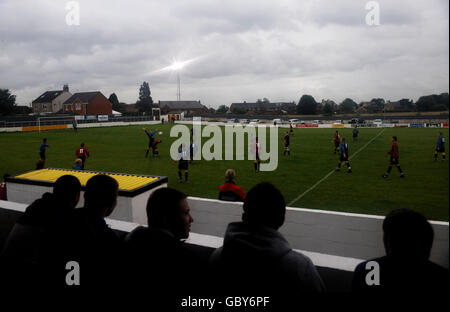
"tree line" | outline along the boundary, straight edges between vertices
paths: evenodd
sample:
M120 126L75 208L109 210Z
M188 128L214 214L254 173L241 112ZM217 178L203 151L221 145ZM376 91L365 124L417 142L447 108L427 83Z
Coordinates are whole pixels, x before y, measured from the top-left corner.
M347 98L338 104L331 100L325 100L318 102L310 95L303 95L295 106L295 113L303 115L312 115L319 114L326 115L360 113L373 113L394 112L398 111L405 112L419 112L444 111L449 109L449 94L446 93L422 96L415 102L409 99L404 99L394 102L386 101L382 98L375 98L367 102L356 103L352 98ZM16 103L16 96L11 94L10 89L0 89L0 116L27 114L31 113L32 109L27 106L18 106ZM145 81L139 87L138 99L135 104L139 114L152 115L153 101L151 94L149 83ZM112 93L109 97L109 100L112 104L112 110L127 114L126 103L120 102L116 94ZM209 113L223 114L229 112L231 107L224 105L220 105L217 109L209 108ZM232 108L231 112L235 114L245 114L250 112L241 108ZM270 99L265 98L256 100L256 103L270 103ZM263 104L260 110L264 110Z

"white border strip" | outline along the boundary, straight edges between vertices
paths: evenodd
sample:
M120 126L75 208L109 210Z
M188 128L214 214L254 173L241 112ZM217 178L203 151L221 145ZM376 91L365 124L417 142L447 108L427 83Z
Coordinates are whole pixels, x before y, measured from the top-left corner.
M378 219L382 220L386 217L378 215L361 214L332 211L316 209L304 208L288 207L285 209L292 211L315 213L323 214L338 215L350 217L356 217L365 218ZM0 200L0 208L13 210L20 212L25 212L28 205L9 201ZM223 201L212 199L203 198L195 197L188 197L189 199L205 201L217 202L221 202ZM122 223L138 225L139 224L128 222L112 219L107 219L113 224L117 224L117 226ZM430 224L449 226L449 222L441 221L437 221L429 220ZM236 202L223 202L229 204L242 206L242 203Z

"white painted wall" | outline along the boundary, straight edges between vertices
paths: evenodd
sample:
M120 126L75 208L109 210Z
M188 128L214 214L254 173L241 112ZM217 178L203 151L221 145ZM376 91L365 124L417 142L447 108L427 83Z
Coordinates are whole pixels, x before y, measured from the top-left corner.
M52 104L51 111L55 113L62 109L63 107L63 103L72 96L72 93L65 91L64 91L57 97L52 101Z
M377 216L298 208L287 208L286 222L280 230L294 249L317 253L349 258L368 259L385 255L382 237L382 224L384 217ZM228 223L241 220L242 210L242 204L194 197L188 198L194 221L191 228L194 233L223 237ZM431 254L431 260L447 268L449 267L449 222L430 221L436 233Z

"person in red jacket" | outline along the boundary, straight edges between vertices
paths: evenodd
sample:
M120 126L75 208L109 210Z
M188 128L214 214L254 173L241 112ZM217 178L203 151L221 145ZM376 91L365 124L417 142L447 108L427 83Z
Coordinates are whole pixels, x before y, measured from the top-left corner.
M226 181L225 184L221 185L219 189L219 199L221 200L234 201L244 201L246 196L245 193L242 188L236 185L234 181L235 177L235 171L232 169L228 169L225 174Z
M386 172L386 173L383 174L382 178L387 178L393 166L396 166L400 173L400 177L404 179L405 175L400 166L399 161L399 150L396 136L392 136L392 144L390 150L385 154L387 155L385 156L390 155L390 161L389 166Z
M7 200L7 190L6 181L5 183L6 178L11 176L11 175L6 173L6 174L3 175L3 181L4 182L0 183L0 200Z
M78 158L82 160L81 169L84 170L84 167L86 159L90 157L89 152L87 148L86 148L84 143L81 143L81 146L77 149L75 154L77 157Z

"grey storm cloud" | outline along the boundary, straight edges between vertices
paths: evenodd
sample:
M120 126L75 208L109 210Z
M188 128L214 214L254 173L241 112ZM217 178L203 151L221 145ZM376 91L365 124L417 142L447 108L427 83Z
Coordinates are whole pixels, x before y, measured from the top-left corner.
M448 0L380 0L380 26L369 27L365 22L367 1L359 0L332 1L318 0L247 0L133 1L117 0L113 1L79 0L80 12L80 26L66 25L66 0L0 0L0 87L12 89L20 104L28 104L43 92L50 89L60 89L63 83L69 83L72 91L100 90L107 96L114 91L122 102L133 103L137 99L139 86L144 80L149 82L155 100L173 99L176 95L176 76L173 72L157 71L176 61L196 59L181 71L183 99L198 99L211 106L266 97L274 101L297 101L303 93L312 94L316 99L331 98L340 101L347 97L362 101L376 96L394 100L405 97L415 99L423 94L448 92L449 80Z

